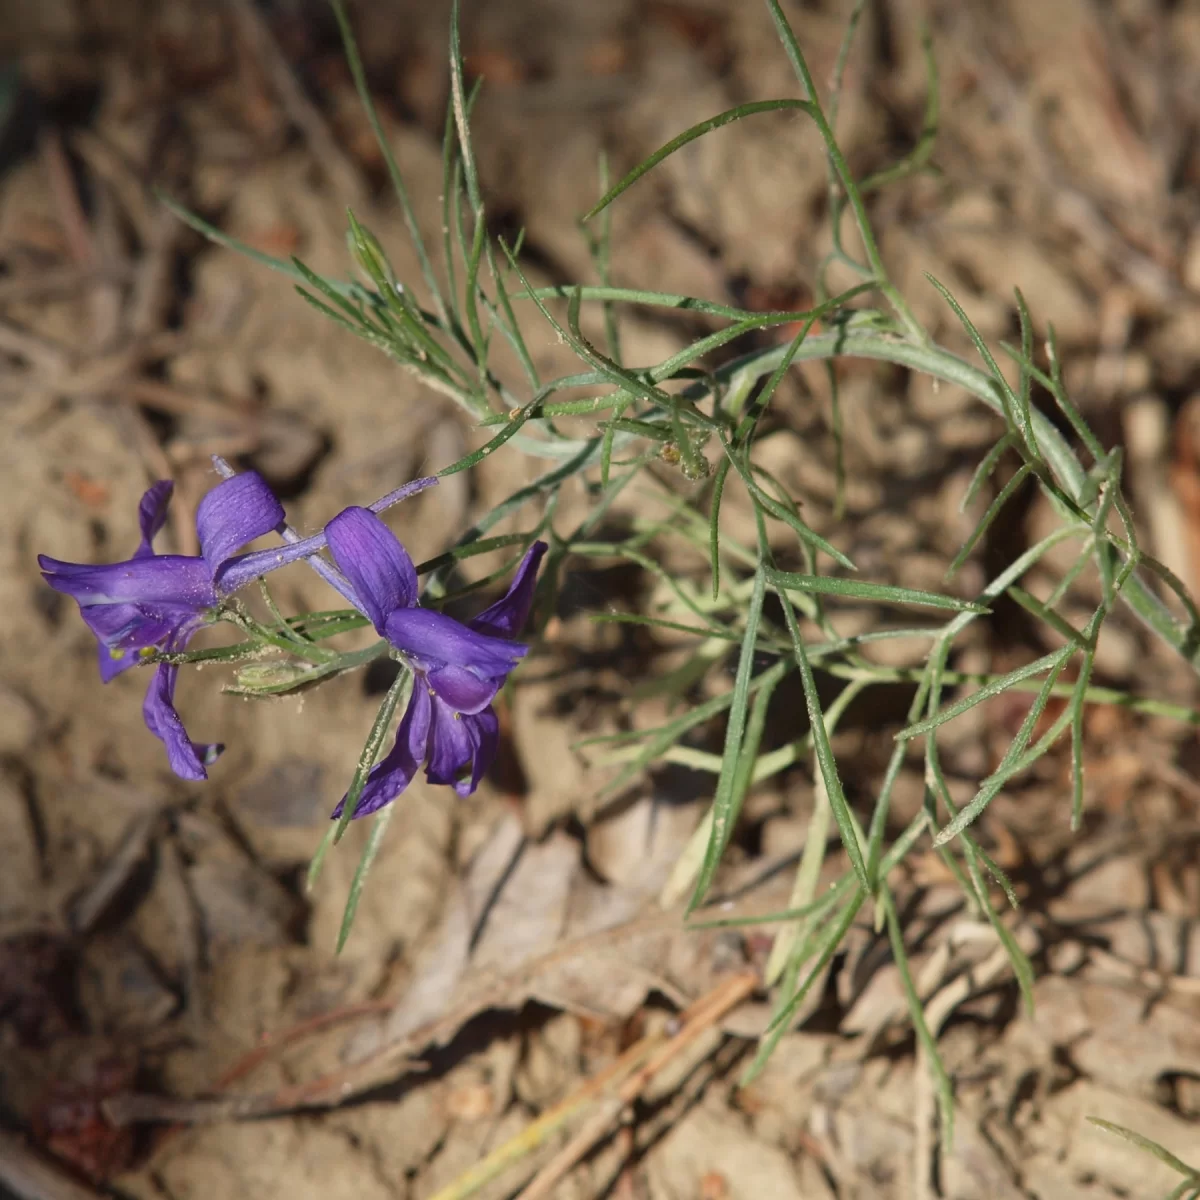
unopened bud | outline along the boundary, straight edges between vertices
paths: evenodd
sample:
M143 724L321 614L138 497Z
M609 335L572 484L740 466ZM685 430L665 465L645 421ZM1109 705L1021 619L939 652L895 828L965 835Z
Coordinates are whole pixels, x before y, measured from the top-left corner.
M251 695L272 695L290 691L319 676L320 672L310 664L282 660L269 662L247 664L237 669L234 685L227 690L240 694Z
M373 233L359 223L352 212L348 210L348 218L350 226L348 237L352 254L357 262L382 293L399 292L393 271L381 244Z

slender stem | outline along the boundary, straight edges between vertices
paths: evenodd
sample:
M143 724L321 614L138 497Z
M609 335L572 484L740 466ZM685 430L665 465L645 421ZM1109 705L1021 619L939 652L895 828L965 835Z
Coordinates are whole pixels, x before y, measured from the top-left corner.
M278 634L270 628L255 620L235 600L227 603L224 609L224 617L249 637L257 641L267 643L294 656L299 657L318 665L330 663L338 657L337 653L315 646L305 646L298 643L292 638Z
M862 243L877 284L912 337L922 344L927 342L928 336L903 298L890 280L875 238L860 190L841 151L823 109L808 66L778 0L766 0L790 62L805 92L805 98L811 106L810 114L817 126L825 145L827 155L853 213Z
M850 329L810 335L794 353L798 362L838 357L865 358L903 366L966 389L998 414L1003 415L1003 405L994 380L982 370L936 345L914 344L896 336L868 329ZM1152 631L1199 670L1200 632L1192 623L1179 623L1141 577L1135 573L1128 580L1120 594L1130 608ZM1044 457L1069 494L1078 495L1085 485L1087 474L1061 433L1040 411L1031 412L1033 434ZM791 348L785 345L754 353L720 367L716 373L718 383L736 386L746 374L757 379L770 374ZM1116 558L1117 550L1110 546L1106 552Z

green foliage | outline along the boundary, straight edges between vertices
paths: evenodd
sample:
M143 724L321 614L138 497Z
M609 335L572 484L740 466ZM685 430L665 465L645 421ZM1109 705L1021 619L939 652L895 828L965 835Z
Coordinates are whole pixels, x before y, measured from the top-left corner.
M946 1138L950 1134L951 1088L916 990L888 875L915 847L932 842L1005 947L1028 1003L1033 970L990 898L993 884L1015 905L1012 888L971 833L981 812L1063 738L1070 740L1073 784L1071 821L1078 823L1084 792L1082 742L1085 705L1114 704L1197 723L1197 713L1091 685L1097 641L1112 610L1123 605L1195 667L1200 649L1200 618L1179 581L1139 547L1121 488L1121 455L1105 451L1066 392L1052 329L1039 367L1034 324L1023 296L1015 295L1021 346L992 349L949 290L931 278L974 349L977 363L934 344L889 276L867 211L867 195L931 164L939 105L935 60L927 34L928 99L920 136L906 158L860 182L835 137L840 82L863 5L855 6L827 102L822 100L779 0L765 0L802 95L738 106L685 130L609 187L606 164L599 166L601 200L582 219L600 283L538 288L526 277L516 245L492 239L469 130L477 93L464 84L456 3L450 30L450 101L443 156L443 261L435 265L416 225L406 187L373 108L354 40L339 0L333 1L353 75L377 136L420 263L420 280L398 280L378 239L350 213L348 247L367 282L340 281L248 249L177 208L200 231L292 277L305 301L458 403L489 437L441 474L460 472L507 447L555 464L483 517L446 553L426 564L426 601L442 599L459 559L547 537L552 544L543 586L553 592L566 558L632 562L658 581L665 599L653 612L596 614L695 638L680 667L640 688L673 699L678 713L659 726L584 742L617 769L608 786L619 790L656 763L682 763L715 776L711 808L668 888L699 917L750 786L796 764L810 763L817 801L788 909L776 915L774 1019L751 1070L758 1070L841 945L865 903L887 930L918 1038L935 1077ZM920 372L968 392L1000 417L1004 429L980 463L963 503L971 507L1002 464L1012 469L946 571L951 581L1019 489L1037 488L1056 513L1060 526L971 595L918 591L859 578L847 553L812 529L793 498L756 462L755 438L784 375L794 363L866 358ZM771 109L792 111L817 129L828 165L834 248L814 281L819 302L808 310L755 313L711 300L616 286L609 281L611 205L681 146ZM242 630L243 644L161 659L242 663L235 691L269 696L360 666L388 650L385 642L350 654L330 650L327 640L366 623L354 612L315 613L266 625L232 604L216 615ZM866 807L847 798L832 738L850 702L870 688L916 688L879 789ZM1029 712L1001 761L966 804L954 805L937 747L944 727L990 698L1030 691ZM963 632L1004 596L1018 602L1062 644L1058 649L1003 674L969 677L946 667ZM648 369L623 364L619 312L629 306L702 315L720 327ZM881 607L914 606L926 614L909 625L846 636L829 601ZM795 671L805 698L788 745L763 750L763 733L776 689ZM556 380L540 380L525 334L538 321L577 355L581 369ZM892 836L891 794L904 763L924 759L925 809L897 836ZM1047 601L1030 596L1021 582L1048 552L1068 541L1078 546L1076 567ZM667 519L636 519L622 536L598 534L613 502L634 486L671 510ZM402 676L387 695L348 793L348 815L390 726L407 680ZM1093 565L1102 583L1102 600L1080 628L1057 607L1076 576ZM722 529L721 510L738 487L758 522L755 546L740 545ZM761 330L796 324L800 330L787 344L753 348L713 368L704 358ZM882 666L863 653L871 643L892 637L923 648L906 668ZM558 491L581 482L591 503L588 516L572 529L555 518ZM497 334L512 348L526 380L520 394L493 372L490 352ZM818 898L815 889L835 827L848 864L839 882ZM343 943L386 820L377 821L354 882L338 946ZM716 672L733 673L733 687L699 704L687 700L696 682ZM661 548L670 541L696 556L696 578L663 568ZM772 552L771 525L786 532L803 571L780 570ZM719 755L686 744L691 732L714 720L725 723ZM1046 393L1073 433L1078 452L1034 401L1034 385ZM582 331L584 305L601 306L605 345L594 345ZM844 474L836 377L831 373L838 501ZM830 296L824 274L834 262L853 271L855 287ZM485 537L497 522L528 513L532 533ZM1189 619L1178 622L1157 594L1154 578L1182 599ZM817 670L846 685L828 704L817 687ZM590 433L566 433L559 422L585 416L598 422ZM344 828L345 817L317 852L310 879ZM848 213L860 252L846 249L842 226ZM1066 702L1046 731L1040 726L1053 698ZM1002 373L997 353L1016 364L1016 387Z

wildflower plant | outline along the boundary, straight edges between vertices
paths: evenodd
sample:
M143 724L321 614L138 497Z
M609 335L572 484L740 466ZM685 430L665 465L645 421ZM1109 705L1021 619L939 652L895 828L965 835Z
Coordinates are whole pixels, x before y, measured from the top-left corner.
M887 272L867 208L870 194L928 165L938 118L938 79L927 39L928 101L922 133L908 157L866 180L855 177L834 133L840 85L863 5L856 3L829 88L821 95L779 0L765 0L800 94L737 106L682 132L610 187L583 219L599 282L536 288L522 269L519 245L491 234L469 126L477 95L464 81L456 3L449 33L450 103L443 150L443 269L437 271L375 111L346 13L332 0L360 98L372 123L420 265L420 279L398 279L379 240L351 214L347 244L365 282L332 279L242 245L176 205L175 212L206 235L292 277L305 301L458 404L481 428L485 441L438 476L465 471L500 451L542 462L534 479L477 520L441 557L416 567L377 513L437 479L419 480L371 506L337 513L317 538L299 539L253 475L232 476L206 497L198 517L203 557L147 556L169 488L158 484L143 503L143 545L122 571L42 561L51 585L75 597L101 644L105 677L135 661L157 666L147 724L172 747L171 764L189 779L204 775L182 749L169 696L180 665L217 661L236 667L234 693L277 696L390 656L403 668L386 696L311 873L351 819L372 814L375 825L348 900L342 941L383 830L416 772L462 796L475 789L495 753L497 730L491 703L528 648L519 639L541 591L540 613L550 613L566 558L628 562L660 580L671 599L655 612L594 615L694 637L690 658L662 686L682 700L705 675L732 671L733 685L656 726L596 740L616 766L613 790L665 760L712 774L710 808L675 870L663 899L704 904L751 785L811 761L816 801L787 912L780 913L767 973L776 1007L752 1070L760 1067L864 909L888 932L916 1033L934 1073L946 1137L952 1125L951 1089L914 982L889 874L915 849L932 843L1008 951L1024 999L1031 1003L1033 968L992 898L995 884L1015 907L1011 884L972 832L986 805L1063 739L1071 743L1073 825L1083 809L1083 708L1106 701L1193 721L1191 712L1092 686L1097 640L1111 611L1122 605L1194 667L1200 656L1200 619L1182 584L1140 546L1122 489L1122 453L1102 447L1067 394L1052 328L1040 345L1024 298L1016 294L1021 343L991 348L947 288L930 278L975 348L972 361L935 344ZM846 358L887 362L964 390L1002 419L1003 433L979 464L963 502L971 507L1003 461L1014 469L947 568L952 578L1022 486L1045 495L1059 524L969 596L915 590L861 578L847 553L811 528L795 499L756 461L756 436L793 364ZM752 312L703 298L619 286L609 280L609 213L625 192L674 152L721 127L780 109L800 114L817 129L826 155L833 247L813 280L817 303L802 311ZM849 803L831 739L850 704L869 688L913 687L908 717L869 805ZM938 753L942 729L975 706L1013 690L1031 694L1028 712L1000 761L965 804L955 804ZM1060 637L1061 647L1002 674L963 676L948 665L963 633L1007 596ZM619 314L624 306L704 316L718 327L650 368L622 362ZM456 562L496 550L517 553L492 579L513 578L506 596L465 625L442 613ZM302 558L321 573L352 607L285 618L272 603L262 576ZM607 512L634 485L653 489L672 508L669 519L635 521L627 534L601 537ZM841 632L830 598L917 611L912 623L852 634ZM895 835L891 797L903 764L923 754L924 809ZM785 746L762 747L776 691L794 675L806 701ZM575 352L577 371L543 379L526 338L539 323ZM1074 546L1075 563L1054 595L1039 601L1021 581L1054 548ZM1080 626L1059 611L1068 586L1091 565L1100 577L1100 603ZM755 540L746 546L722 530L722 501L739 488L754 514ZM198 626L230 621L243 636L235 646L190 651L185 645ZM871 642L900 638L924 647L906 667L881 665L864 652ZM712 354L765 330L795 330L789 339L710 365ZM673 538L704 566L694 579L665 570L659 549ZM557 496L569 484L585 488L589 512L573 528L558 518ZM817 884L835 830L849 866L838 882L818 895ZM497 338L509 346L525 377L518 387L492 369ZM234 593L258 579L274 620L260 622ZM372 625L381 639L365 650L335 650L337 635ZM786 527L802 570L781 567L768 532ZM720 754L688 744L693 730L724 719ZM583 333L583 306L599 307L606 335L602 346ZM234 557L246 540L275 529L281 547ZM235 486L245 490L246 507L208 524ZM818 692L817 670L844 685L832 702ZM835 265L856 281L837 293L828 284ZM509 517L523 519L525 533L491 535ZM841 429L836 375L830 370L834 433ZM1178 620L1159 593L1165 586L1187 615ZM676 467L683 487L665 483L661 464ZM391 750L385 750L396 713L402 714Z

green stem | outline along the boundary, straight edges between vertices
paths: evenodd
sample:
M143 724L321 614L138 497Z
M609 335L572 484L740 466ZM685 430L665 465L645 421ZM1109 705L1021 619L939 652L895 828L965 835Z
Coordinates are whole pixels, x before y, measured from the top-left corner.
M294 656L319 665L327 664L335 660L338 656L336 652L323 649L314 645L304 645L296 641L294 637L284 636L261 624L238 606L228 605L223 612L223 619L227 620L253 640L269 644Z
M795 361L809 361L839 357L864 358L899 365L966 389L999 415L1003 415L1003 404L994 379L982 370L936 345L914 344L891 334L865 330L837 330L809 336L794 353ZM1197 669L1200 631L1191 623L1178 622L1142 578L1135 574L1129 578L1121 594L1128 606L1152 631ZM1069 494L1077 497L1084 487L1088 475L1061 433L1043 414L1036 410L1031 413L1033 435L1044 457ZM717 381L735 386L746 374L759 379L771 373L789 350L789 346L776 346L727 363L716 371ZM1105 550L1115 561L1118 551L1109 545Z

